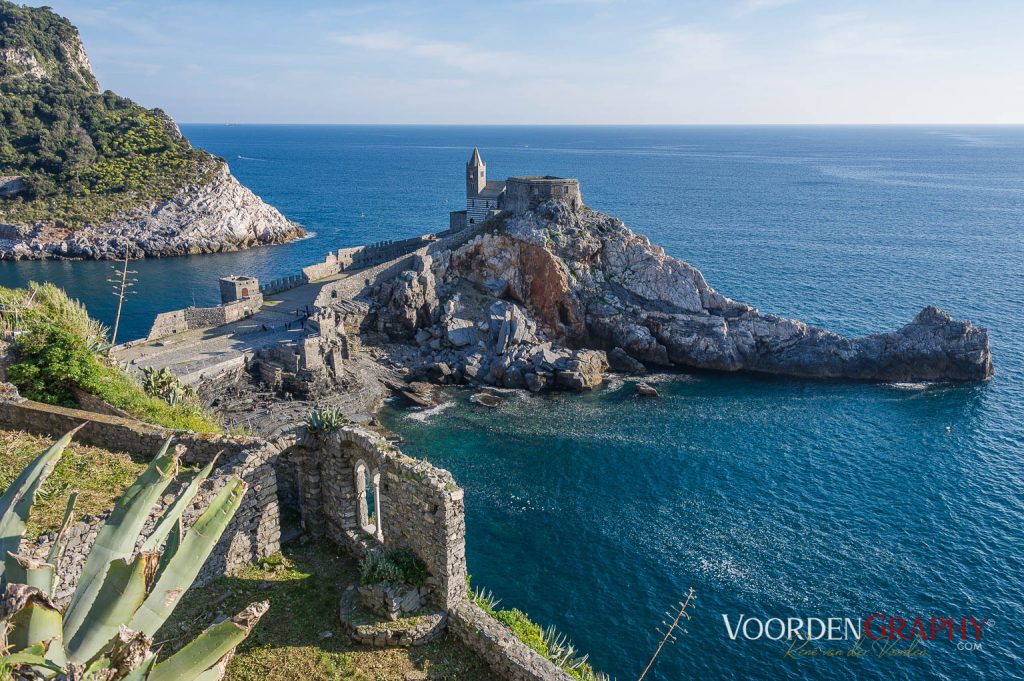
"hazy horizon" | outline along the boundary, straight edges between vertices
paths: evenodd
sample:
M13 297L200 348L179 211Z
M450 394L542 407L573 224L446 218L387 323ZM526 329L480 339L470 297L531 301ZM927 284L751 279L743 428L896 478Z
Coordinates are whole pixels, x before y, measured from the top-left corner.
M946 0L745 0L672 2L667 0L510 0L500 6L456 1L390 0L362 3L303 0L286 5L268 1L203 3L193 0L141 3L126 0L54 0L48 4L79 27L101 86L192 123L284 124L509 125L1024 125L1024 64L1018 42L1024 26L1024 4L1003 0L969 3Z

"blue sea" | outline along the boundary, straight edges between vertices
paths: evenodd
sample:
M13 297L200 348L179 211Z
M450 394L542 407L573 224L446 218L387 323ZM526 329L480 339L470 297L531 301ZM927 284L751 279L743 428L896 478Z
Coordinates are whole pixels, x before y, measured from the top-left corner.
M636 678L659 643L658 624L692 585L698 595L692 621L660 655L647 679L1024 679L1024 309L1024 127L441 127L185 125L192 143L227 159L237 178L316 235L304 241L244 253L137 262L140 295L127 301L121 340L144 335L156 311L216 301L216 277L243 272L266 279L294 272L329 249L445 229L448 211L463 207L463 164L478 145L493 177L539 173L579 177L587 205L618 217L675 256L696 265L717 290L767 311L855 335L896 329L929 303L989 328L997 376L985 385L933 386L806 380L702 372L654 377L661 401L635 399L628 379L586 395L512 396L494 413L470 408L462 391L451 394L454 406L426 412L387 408L384 423L406 438L405 450L451 470L466 491L468 561L473 583L569 634L596 667L622 680ZM921 656L787 657L785 641L730 639L722 618L866 618L874 613L900 617L987 618L979 647L968 651L947 640L928 642ZM111 323L115 300L108 288L109 263L1 263L0 284L51 279L82 299L95 315ZM850 649L841 640L821 648Z

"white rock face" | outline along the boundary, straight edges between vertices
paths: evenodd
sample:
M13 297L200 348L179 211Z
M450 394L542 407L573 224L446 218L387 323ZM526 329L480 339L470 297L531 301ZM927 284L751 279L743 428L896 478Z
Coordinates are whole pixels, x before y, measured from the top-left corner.
M303 235L303 230L238 182L224 163L220 163L209 182L185 186L170 200L146 205L124 212L106 223L73 230L43 224L33 225L0 224L0 257L7 259L82 258L93 259L114 259L124 257L126 250L132 258L236 251L261 245L282 243Z

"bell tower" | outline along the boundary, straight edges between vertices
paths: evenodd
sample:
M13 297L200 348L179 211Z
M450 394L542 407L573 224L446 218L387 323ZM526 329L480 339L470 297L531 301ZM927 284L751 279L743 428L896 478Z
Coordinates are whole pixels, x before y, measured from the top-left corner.
M470 160L466 165L466 185L467 199L478 196L482 192L486 185L486 165L481 158L478 149L474 148L472 156Z

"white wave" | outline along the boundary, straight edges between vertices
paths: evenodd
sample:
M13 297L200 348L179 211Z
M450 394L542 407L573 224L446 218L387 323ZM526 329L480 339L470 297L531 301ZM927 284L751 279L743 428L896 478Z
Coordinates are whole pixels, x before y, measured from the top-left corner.
M420 422L425 422L431 418L441 413L451 407L455 406L455 402L448 401L431 408L413 412L410 412L407 416L408 419Z

